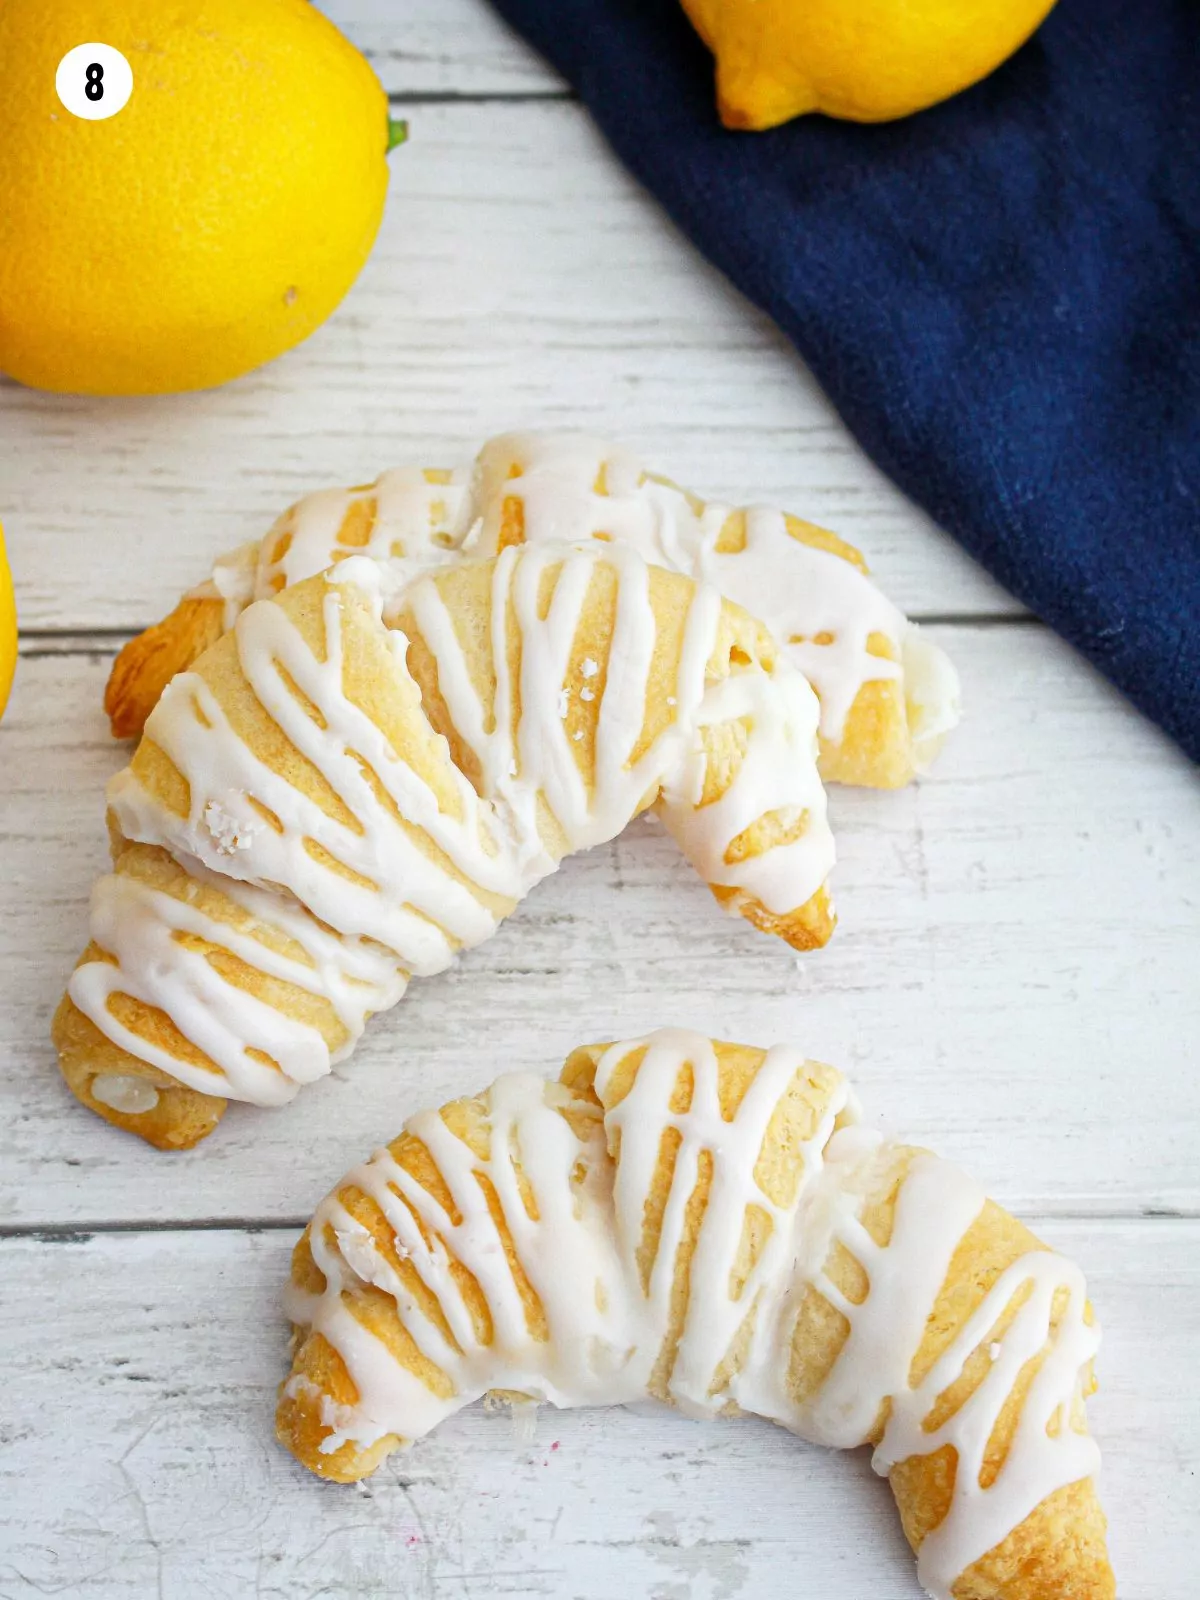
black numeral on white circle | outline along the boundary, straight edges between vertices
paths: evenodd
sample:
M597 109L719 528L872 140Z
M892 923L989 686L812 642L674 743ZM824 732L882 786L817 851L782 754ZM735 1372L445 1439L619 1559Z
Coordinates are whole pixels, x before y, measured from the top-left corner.
M126 106L133 91L133 75L129 60L114 46L100 42L78 44L63 56L56 70L55 85L59 100L72 116L88 121L102 121L114 116Z

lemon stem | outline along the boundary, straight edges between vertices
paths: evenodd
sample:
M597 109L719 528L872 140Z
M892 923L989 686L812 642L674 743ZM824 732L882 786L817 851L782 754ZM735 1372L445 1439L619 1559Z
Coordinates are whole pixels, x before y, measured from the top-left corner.
M402 120L398 121L388 118L388 136L387 153L405 143L408 137L408 123Z

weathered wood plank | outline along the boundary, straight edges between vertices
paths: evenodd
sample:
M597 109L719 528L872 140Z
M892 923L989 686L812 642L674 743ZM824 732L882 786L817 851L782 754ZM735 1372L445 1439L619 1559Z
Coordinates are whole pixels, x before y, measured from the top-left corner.
M219 550L260 533L284 504L314 486L360 480L401 459L452 460L503 426L584 427L625 437L664 470L713 494L776 499L860 542L896 599L918 614L1011 615L1018 610L864 460L781 337L704 266L620 170L577 105L503 98L562 94L562 86L480 0L321 0L399 100L491 96L491 104L414 104L379 249L342 311L298 353L216 394L113 403L38 396L0 381L0 499L27 629L58 631L26 655L0 742L0 1228L304 1218L330 1182L412 1111L524 1062L550 1071L578 1039L679 1021L745 1038L794 1037L853 1072L871 1111L970 1165L1000 1197L1083 1262L1107 1333L1095 1410L1122 1600L1184 1600L1193 1593L1200 1422L1193 1371L1200 1326L1200 1222L1101 1216L1200 1207L1195 1141L1200 1099L1190 1048L1199 1028L1200 792L1194 771L1045 632L1022 624L937 630L962 666L971 714L931 783L901 796L838 794L841 929L831 949L803 962L718 914L661 833L648 827L566 866L493 941L375 1025L351 1070L277 1115L234 1110L206 1150L164 1159L87 1117L61 1088L46 1037L49 1016L82 939L87 888L103 860L102 782L120 762L97 709L112 642L87 653L87 629L134 629L161 612ZM0 1239L0 1343L8 1356L0 1458L0 1600L49 1593L113 1600L284 1597L651 1596L915 1600L918 1588L886 1494L861 1459L824 1456L760 1424L698 1426L661 1412L551 1415L523 1445L503 1417L469 1413L358 1493L315 1483L271 1443L270 1413L285 1357L278 1302L290 1233L166 1232Z
M566 85L483 0L321 0L318 7L368 57L389 94L401 97L410 95L493 96L566 93Z
M1018 609L865 460L781 336L707 268L609 157L578 105L546 104L428 106L413 115L413 142L397 157L387 218L375 254L340 312L301 349L239 382L207 394L118 401L39 395L0 380L0 507L16 575L22 623L27 629L139 628L169 609L219 552L262 533L291 501L315 487L362 481L401 461L454 462L471 454L487 435L511 427L583 428L624 438L662 469L710 494L778 501L860 543L895 600L920 615Z
M304 1216L331 1180L423 1104L440 1102L518 1064L553 1071L574 1043L679 1022L754 1042L791 1037L852 1073L878 1116L969 1164L1012 1208L1112 1212L1154 1207L1200 1209L1194 1134L1200 1086L1185 1057L1197 1028L1196 940L1200 882L1200 789L1193 769L1043 629L1022 625L935 630L963 670L969 714L931 782L897 795L834 791L841 925L829 949L798 961L782 946L721 915L662 832L642 823L617 843L566 863L492 940L443 977L416 983L394 1016L377 1020L345 1075L314 1087L281 1113L234 1108L208 1145L186 1156L159 1157L77 1109L58 1080L47 1039L48 1019L84 937L86 893L104 858L102 782L120 763L98 709L108 659L52 656L22 661L14 702L0 730L0 1112L1 1223Z
M0 1461L0 1595L67 1594L89 1600L223 1596L421 1597L560 1596L606 1600L625 1593L670 1600L811 1595L827 1600L915 1600L919 1592L886 1487L872 1479L865 1456L822 1453L756 1421L697 1424L655 1408L541 1414L535 1442L519 1443L505 1414L472 1410L378 1473L365 1490L318 1483L272 1441L274 1390L287 1368L279 1296L293 1234L208 1233L109 1235L76 1242L2 1241L0 1325L6 1356L4 1451ZM1106 1335L1092 1420L1106 1456L1102 1486L1123 1600L1192 1600L1195 1534L1200 1515L1200 1407L1193 1375L1200 1330L1200 1224L1057 1221L1046 1226L1051 1242L1083 1263Z

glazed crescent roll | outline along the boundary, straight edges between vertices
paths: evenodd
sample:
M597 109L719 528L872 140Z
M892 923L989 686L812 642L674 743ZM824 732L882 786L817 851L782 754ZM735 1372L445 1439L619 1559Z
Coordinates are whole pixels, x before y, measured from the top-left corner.
M755 1049L666 1030L637 1040L576 1050L557 1083L514 1073L480 1095L420 1114L321 1203L295 1250L286 1310L294 1326L292 1372L279 1393L277 1435L303 1464L325 1477L351 1482L485 1393L570 1407L659 1399L695 1416L757 1414L827 1447L872 1446L875 1470L889 1478L923 1586L939 1600L1109 1600L1116 1593L1094 1481L1100 1460L1084 1415L1099 1337L1079 1268L1051 1251L948 1161L857 1127L854 1097L840 1074L791 1048Z
M871 582L861 553L831 533L769 507L741 509L705 502L646 470L634 456L616 446L581 436L505 435L486 443L472 469L455 472L409 469L385 473L372 485L311 495L285 513L261 544L251 544L218 562L209 582L184 599L172 615L127 645L115 664L105 698L116 735L137 734L166 683L230 626L243 607L360 552L404 568L393 583L466 555L489 558L514 543L606 541L630 545L649 562L711 584L765 623L820 697L820 769L825 780L897 788L929 765L958 715L958 682L949 661Z
M519 545L486 562L457 562L388 595L385 569L367 559L346 563L255 605L162 694L131 764L107 790L114 865L92 892L90 936L52 1029L70 1089L96 1113L164 1148L188 1147L211 1131L229 1099L280 1105L351 1052L369 1016L399 1002L411 976L437 973L481 940L568 854L614 838L638 812L653 807L723 905L801 950L825 943L835 921L827 884L834 853L816 761L817 699L763 627L712 589L646 564L631 549Z

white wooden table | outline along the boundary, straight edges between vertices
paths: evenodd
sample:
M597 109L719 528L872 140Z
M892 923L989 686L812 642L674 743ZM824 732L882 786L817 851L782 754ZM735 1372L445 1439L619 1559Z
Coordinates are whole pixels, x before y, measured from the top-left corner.
M474 0L326 0L413 122L374 257L341 312L298 352L217 394L125 402L60 399L0 383L0 513L8 528L24 630L18 685L0 736L0 1597L480 1596L906 1600L918 1591L887 1492L860 1458L826 1456L762 1424L700 1425L654 1411L543 1415L531 1444L503 1416L469 1413L357 1491L314 1481L272 1443L271 1414L286 1347L278 1296L296 1231L329 1184L415 1110L519 1064L552 1071L574 1042L680 1021L753 1042L788 1037L853 1072L873 1113L963 1162L1087 1270L1106 1335L1093 1421L1106 1453L1104 1488L1123 1600L1192 1600L1200 1526L1200 1084L1200 791L1194 770L1066 648L988 581L867 463L778 333L712 274L619 169L566 91ZM886 588L948 647L963 671L968 716L931 781L900 795L835 792L841 927L829 950L803 961L721 915L660 834L647 827L566 866L487 944L372 1030L353 1067L277 1115L232 1112L205 1148L163 1158L81 1112L59 1082L47 1036L50 1015L83 937L86 895L105 854L101 786L123 757L108 739L99 701L113 651L202 573L210 556L260 531L305 489L366 479L397 461L456 461L493 430L525 425L575 426L620 435L680 480L718 495L777 499L865 548Z

